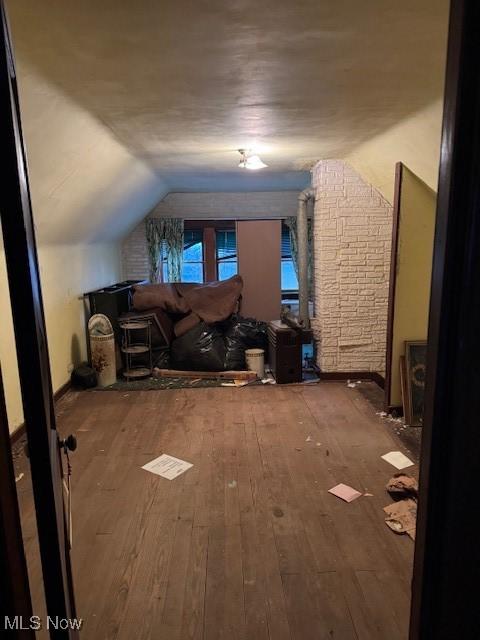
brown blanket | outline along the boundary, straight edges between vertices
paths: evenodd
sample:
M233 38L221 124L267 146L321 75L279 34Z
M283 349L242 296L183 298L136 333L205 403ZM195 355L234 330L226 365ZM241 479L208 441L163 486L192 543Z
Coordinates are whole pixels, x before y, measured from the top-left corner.
M174 327L175 335L180 336L202 320L208 323L223 321L236 311L243 286L243 279L237 275L227 280L203 284L181 283L142 285L134 287L133 304L134 310L143 311L157 307L170 314L184 316Z

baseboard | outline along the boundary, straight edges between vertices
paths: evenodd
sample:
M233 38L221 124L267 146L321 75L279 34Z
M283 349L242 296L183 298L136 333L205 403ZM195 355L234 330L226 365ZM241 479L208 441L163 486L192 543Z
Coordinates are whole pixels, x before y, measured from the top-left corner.
M368 380L376 383L380 388L384 389L385 384L385 380L383 376L377 372L365 371L357 371L339 372L341 371L326 372L320 371L319 374L320 379L326 381L360 380Z
M54 394L54 402L58 402L71 388L71 381L69 380L58 389Z
M18 427L11 433L10 438L12 446L16 444L25 434L26 430L25 423L23 423ZM59 401L71 388L71 383L72 382L68 381L60 387L54 394L53 398L55 403Z
M25 427L25 423L23 423L19 426L10 434L10 438L12 447L25 435L26 428Z

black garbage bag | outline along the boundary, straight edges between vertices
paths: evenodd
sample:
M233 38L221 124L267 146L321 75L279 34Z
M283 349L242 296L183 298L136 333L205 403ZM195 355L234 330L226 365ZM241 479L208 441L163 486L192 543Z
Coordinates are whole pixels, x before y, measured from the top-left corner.
M71 383L74 388L78 388L83 389L92 388L97 386L97 372L91 367L86 363L82 363L73 370L71 374Z
M167 347L162 347L157 349L152 349L152 362L153 366L162 369L170 369L170 349Z
M225 343L222 331L214 324L210 325L204 322L201 322L186 333L172 342L170 352L170 364L171 368L179 370L210 371L221 371L225 370Z
M225 365L226 370L246 370L245 349L256 348L264 349L266 355L268 351L268 344L267 323L251 318L244 318L237 315L232 316L228 327L225 331L225 344L226 348Z

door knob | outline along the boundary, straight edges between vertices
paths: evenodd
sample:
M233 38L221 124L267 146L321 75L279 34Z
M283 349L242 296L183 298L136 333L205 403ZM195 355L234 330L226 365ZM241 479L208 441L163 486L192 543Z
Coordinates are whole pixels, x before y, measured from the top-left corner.
M72 452L76 450L77 446L77 441L76 437L72 434L71 433L68 437L63 440L59 440L59 446L64 449L65 453L67 450L72 451Z

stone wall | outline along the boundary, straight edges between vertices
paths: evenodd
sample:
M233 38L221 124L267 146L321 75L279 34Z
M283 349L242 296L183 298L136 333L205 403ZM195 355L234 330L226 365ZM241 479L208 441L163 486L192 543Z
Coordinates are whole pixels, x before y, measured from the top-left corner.
M373 371L384 373L385 365L388 294L392 224L392 207L372 186L364 182L358 174L342 161L327 160L318 162L312 173L312 183L317 192L314 215L314 235L315 315L312 325L318 348L318 364L324 372Z

